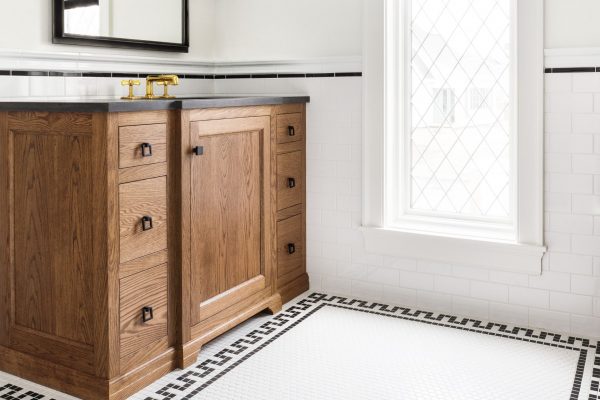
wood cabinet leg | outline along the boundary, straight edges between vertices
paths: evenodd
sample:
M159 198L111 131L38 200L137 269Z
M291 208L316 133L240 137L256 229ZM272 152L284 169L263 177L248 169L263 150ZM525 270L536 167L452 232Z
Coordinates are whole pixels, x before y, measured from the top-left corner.
M282 301L281 297L278 293L277 295L273 296L272 300L268 305L267 309L266 310L269 314L274 315L278 313L282 310Z
M191 366L196 363L199 354L201 350L202 345L194 344L192 348L192 346L187 347L183 346L180 350L177 359L177 368L181 369L185 369Z

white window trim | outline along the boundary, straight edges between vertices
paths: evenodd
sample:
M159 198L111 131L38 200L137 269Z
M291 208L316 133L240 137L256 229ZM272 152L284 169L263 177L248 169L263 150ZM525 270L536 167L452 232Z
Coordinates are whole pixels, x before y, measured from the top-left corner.
M371 0L364 2L363 75L364 124L363 129L363 231L367 251L404 257L428 259L533 274L541 274L541 259L546 250L543 244L543 115L544 93L543 0L515 0L517 5L517 77L516 81L518 130L516 189L518 194L516 201L516 240L491 240L472 236L467 233L462 237L427 233L416 230L386 228L384 223L385 193L384 189L386 180L385 161L391 146L386 150L386 130L397 127L396 115L385 113L389 98L396 104L400 104L395 91L385 90L400 83L393 78L398 74L386 74L390 67L395 71L400 68L392 63L399 58L392 53L397 46L386 38L399 32L388 32L388 27L397 28L399 24L395 20L394 7L398 7L399 0Z

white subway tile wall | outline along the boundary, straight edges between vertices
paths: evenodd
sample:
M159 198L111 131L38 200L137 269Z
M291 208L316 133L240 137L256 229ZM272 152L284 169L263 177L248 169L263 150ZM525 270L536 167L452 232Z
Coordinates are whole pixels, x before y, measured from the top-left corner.
M435 311L451 313L590 337L600 337L600 73L546 74L546 77L545 241L548 247L541 276L535 276L420 260L395 258L365 252L361 233L362 81L361 77L209 80L186 80L173 94L307 94L311 96L307 124L307 180L308 268L313 290L388 302ZM61 83L44 84L44 78L0 76L0 97L66 95L121 95L118 78L64 78Z

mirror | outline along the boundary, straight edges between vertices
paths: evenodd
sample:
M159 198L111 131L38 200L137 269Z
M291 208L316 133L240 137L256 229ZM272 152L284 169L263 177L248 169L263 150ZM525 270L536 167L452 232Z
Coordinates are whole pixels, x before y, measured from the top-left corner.
M71 44L93 46L120 47L153 50L188 52L189 47L188 32L188 0L54 0L54 28L53 43Z

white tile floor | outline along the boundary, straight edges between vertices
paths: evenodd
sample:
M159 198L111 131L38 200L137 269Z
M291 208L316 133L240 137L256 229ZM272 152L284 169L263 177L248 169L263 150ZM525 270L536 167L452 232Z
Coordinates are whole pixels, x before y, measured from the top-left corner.
M324 295L313 294L296 300L276 317L258 316L204 347L197 364L185 371L175 371L132 397L139 400L190 399L230 400L237 399L261 400L348 399L495 399L596 400L600 366L596 366L596 378L592 378L597 343L586 340L406 309ZM29 390L57 400L72 398L0 373L0 398L9 392L3 386L9 382L25 389L10 395L15 398Z

